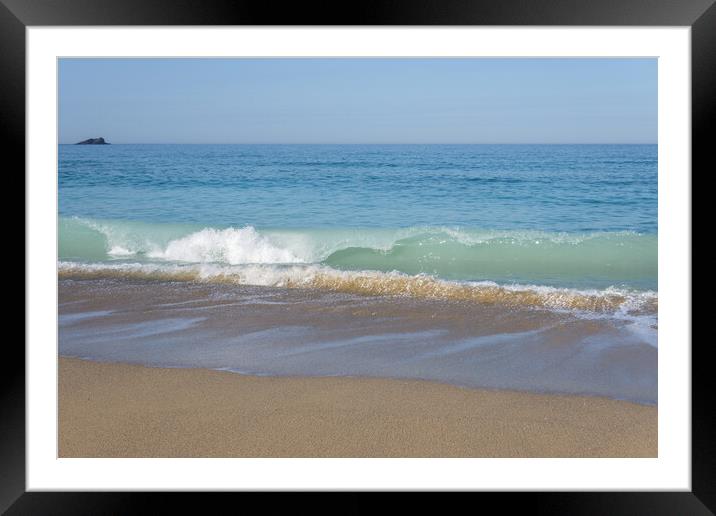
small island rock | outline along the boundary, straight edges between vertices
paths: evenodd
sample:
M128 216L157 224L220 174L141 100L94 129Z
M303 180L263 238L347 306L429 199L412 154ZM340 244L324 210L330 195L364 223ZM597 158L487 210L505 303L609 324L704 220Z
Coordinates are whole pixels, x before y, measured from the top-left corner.
M103 137L98 137L100 138L91 138L77 143L77 145L86 145L90 144L99 145L105 145L109 144L109 143L105 141Z

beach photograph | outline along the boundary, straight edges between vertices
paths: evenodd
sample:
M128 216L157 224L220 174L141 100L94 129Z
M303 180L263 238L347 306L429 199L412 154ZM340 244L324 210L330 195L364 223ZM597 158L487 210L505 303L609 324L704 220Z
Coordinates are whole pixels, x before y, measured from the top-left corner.
M58 332L58 452L60 458L269 457L292 458L473 457L477 458L658 457L658 62L656 58L276 58L58 58L57 230Z

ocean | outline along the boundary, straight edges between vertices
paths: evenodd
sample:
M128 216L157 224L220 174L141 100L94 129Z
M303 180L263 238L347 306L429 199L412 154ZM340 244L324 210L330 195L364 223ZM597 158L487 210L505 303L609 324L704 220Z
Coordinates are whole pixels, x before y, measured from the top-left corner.
M657 145L59 145L58 264L60 283L60 354L161 365L220 368L256 374L334 374L423 378L470 386L597 394L655 404L658 295ZM160 338L168 337L175 345L150 346ZM222 307L208 316L207 299ZM145 315L160 310L162 318Z

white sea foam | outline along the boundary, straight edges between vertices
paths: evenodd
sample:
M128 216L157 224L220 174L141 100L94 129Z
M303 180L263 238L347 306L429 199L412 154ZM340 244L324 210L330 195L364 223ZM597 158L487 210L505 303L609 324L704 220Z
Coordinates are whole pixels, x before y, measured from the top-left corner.
M302 263L303 260L287 249L276 246L266 237L259 234L251 225L243 228L229 228L221 230L207 228L182 238L170 241L166 248L160 251L153 251L148 253L148 257L176 261L199 263L215 262L233 265L255 263Z
M367 295L390 296L451 300L512 306L533 307L615 315L626 317L656 314L658 307L658 294L652 291L644 292L611 288L603 290L582 290L533 285L500 285L491 281L471 282L446 281L426 274L408 275L400 272L358 271L341 271L324 265L298 264L275 265L257 264L226 265L218 263L185 264L147 263L93 263L59 262L59 275L66 277L122 277L156 279L174 281L194 281L290 288L312 288Z
M131 256L136 254L136 251L131 250L119 245L113 245L108 251L109 256Z

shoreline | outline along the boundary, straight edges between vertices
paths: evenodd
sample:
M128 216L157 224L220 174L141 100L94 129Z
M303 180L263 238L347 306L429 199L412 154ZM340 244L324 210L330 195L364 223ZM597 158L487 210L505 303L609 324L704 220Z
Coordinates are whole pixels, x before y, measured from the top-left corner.
M253 376L206 369L160 368L59 357L59 457L656 457L658 407L598 397L465 388L430 381L356 377Z
M656 330L644 331L644 321L581 317L577 314L492 304L382 296L374 297L310 289L136 280L126 279L59 280L59 355L101 361L142 364L150 366L234 370L240 373L286 377L351 377L425 380L470 388L594 396L657 404L657 363Z

